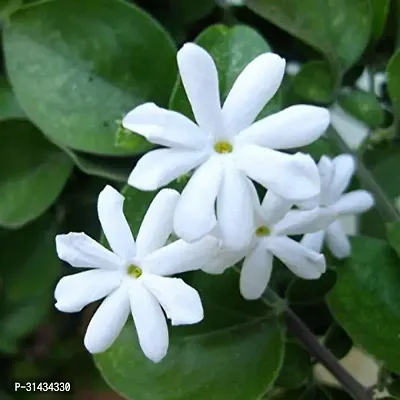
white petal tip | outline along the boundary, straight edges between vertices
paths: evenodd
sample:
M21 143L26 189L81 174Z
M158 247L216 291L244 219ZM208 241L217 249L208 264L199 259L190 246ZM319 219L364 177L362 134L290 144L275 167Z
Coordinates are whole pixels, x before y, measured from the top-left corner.
M219 269L217 270L212 268L208 268L207 266L203 267L202 266L201 271L202 271L208 274L213 275L222 275L226 270L227 269L231 267L227 267L224 269Z
M183 240L188 243L194 243L202 239L209 234L211 230L215 227L217 222L215 221L211 224L205 229L201 231L193 229L188 229L188 222L186 221L184 225L178 220L174 219L174 223L173 225L174 231L177 236Z
M67 313L72 312L67 306L62 304L61 302L57 302L56 304L55 302L55 307L58 311L62 312L66 312Z
M163 196L168 197L172 199L174 198L178 198L180 197L180 193L177 190L168 188L165 188L161 190L160 191L157 195L158 196Z
M69 257L71 252L71 248L73 248L74 244L82 238L82 236L87 236L82 232L69 232L71 233L57 235L55 239L56 243L56 249L58 257L62 260L68 260Z
M171 320L171 325L174 326L187 325L191 325L196 324L200 322L204 319L204 315L203 311L197 315L194 315L190 317L185 317L185 319L183 320L175 319Z
M84 342L85 348L92 354L97 354L105 352L112 345L106 346L103 343L93 340L93 338L87 338L85 335Z
M343 260L349 257L351 253L351 251L347 252L341 254L338 254L334 255L336 259L341 260Z
M295 164L296 163L299 170L303 171L304 178L304 183L307 183L307 189L304 188L300 191L293 193L293 198L289 199L295 202L299 202L309 200L319 196L321 191L321 182L319 173L318 168L315 162L311 156L304 153L298 152L293 155Z
M151 351L143 352L143 353L147 359L154 363L159 363L166 357L168 350L168 348L164 349L153 349L153 351Z
M244 293L241 290L241 294L244 299L248 301L253 301L257 300L262 296L260 295L256 295L256 296Z
M151 180L146 180L146 177L142 176L139 176L136 172L134 168L128 179L128 185L139 190L144 191L154 191L160 188L161 186L154 182L149 181Z
M375 199L371 193L366 191L366 195L368 199L368 204L369 202L368 208L370 208L374 206L375 206Z
M194 43L190 42L188 42L183 45L178 52L178 57L184 53L189 52L196 52L200 50L205 52L205 50L200 46Z
M106 185L101 192L100 191L99 197L112 196L120 200L120 199L124 199L124 195L123 197L120 192L111 186L110 185Z

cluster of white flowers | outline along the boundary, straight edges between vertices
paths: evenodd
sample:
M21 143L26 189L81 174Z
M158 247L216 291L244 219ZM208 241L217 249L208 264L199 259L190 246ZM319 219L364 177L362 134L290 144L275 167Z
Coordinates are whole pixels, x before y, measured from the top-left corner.
M142 157L129 177L128 184L141 190L152 191L162 187L190 171L194 172L181 194L171 189L163 189L156 195L145 216L135 242L123 211L124 196L108 185L100 194L98 201L98 216L112 252L83 233L72 233L57 236L56 244L59 257L74 267L93 269L62 278L55 289L56 307L63 312L77 312L90 303L105 298L95 313L87 329L84 342L87 349L93 353L103 352L115 341L131 312L144 355L158 363L167 353L169 339L165 314L172 325L195 324L203 319L203 309L199 293L181 279L168 276L194 270L201 270L213 274L220 274L243 259L240 278L240 290L244 298L251 300L261 297L270 279L274 257L278 258L296 275L305 279L318 279L326 270L325 256L321 253L324 238L335 257L342 258L350 255L350 243L337 220L341 214L362 212L373 206L373 198L367 191L359 190L344 194L356 167L351 155L340 155L332 160L325 156L316 164L310 156L302 153L288 154L277 150L298 148L317 140L324 132L331 121L327 109L308 105L296 105L255 122L257 116L279 88L284 75L285 61L276 54L266 53L256 58L241 72L221 108L217 70L211 56L197 45L188 43L179 51L177 59L181 77L197 123L176 112L163 109L152 103L142 104L127 114L123 121L124 127L165 148L153 150ZM261 203L253 181L268 189ZM172 233L181 238L166 245ZM288 236L303 234L299 243Z

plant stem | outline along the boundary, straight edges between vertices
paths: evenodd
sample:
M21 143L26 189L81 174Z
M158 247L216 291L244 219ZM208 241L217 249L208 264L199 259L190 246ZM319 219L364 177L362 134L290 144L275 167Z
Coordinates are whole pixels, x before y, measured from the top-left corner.
M283 310L283 314L285 318L288 329L305 347L311 355L331 373L341 384L346 391L352 396L354 400L373 400L371 392L357 381L350 373L341 366L333 354L325 347L320 343L314 335L295 313L286 305ZM274 304L278 305L279 312L282 308L282 303L285 301L279 297L273 290L267 288L263 296L263 301L270 305Z
M362 385L346 370L342 367L330 351L321 344L307 327L293 311L289 308L287 308L284 314L289 331L299 339L307 349L311 355L317 359L319 363L326 367L331 373L341 384L346 391L356 400L372 400L373 398L368 389Z
M371 173L360 159L355 154L341 137L336 130L331 128L329 131L329 135L341 151L354 155L357 162L357 174L363 186L373 194L375 199L377 209L384 221L387 222L400 221L400 215L393 203L389 200L378 183L376 181Z

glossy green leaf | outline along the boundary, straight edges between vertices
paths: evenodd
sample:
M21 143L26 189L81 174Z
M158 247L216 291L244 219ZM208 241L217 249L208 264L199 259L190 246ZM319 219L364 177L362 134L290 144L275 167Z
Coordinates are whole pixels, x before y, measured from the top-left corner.
M372 22L371 39L376 42L381 36L385 26L388 15L390 4L390 0L371 0Z
M8 120L0 122L0 225L12 228L17 228L36 218L49 208L56 199L66 183L72 168L72 164L70 160L63 152L46 140L44 136L29 122L25 120Z
M352 116L370 126L375 128L383 124L385 115L381 105L376 96L371 93L356 89L346 89L339 94L338 99L339 105Z
M393 105L394 112L398 115L400 115L400 50L398 50L392 57L387 67L387 83L388 91L392 101Z
M383 361L387 368L396 372L400 372L400 338L399 334L400 318L400 290L400 270L398 260L394 252L386 242L376 239L365 237L354 237L352 241L352 255L337 269L338 281L327 297L329 306L335 318L347 332L356 345L360 346L379 360Z
M11 118L23 118L25 117L24 113L19 105L11 88L5 77L0 77L0 121Z
M215 277L200 273L193 274L192 279L184 279L199 291L205 308L205 318L203 322L191 327L173 327L170 331L170 345L168 355L160 364L155 364L145 359L137 342L132 325L129 323L110 350L95 357L97 365L104 377L113 388L127 399L138 400L201 400L205 398L230 399L259 399L269 388L278 374L282 360L284 347L282 333L275 317L262 317L262 309L256 315L252 304L247 305L243 300L237 298L237 274L232 271L230 276Z
M17 9L23 4L23 0L1 0L0 3L0 21L6 19L9 15L10 14Z
M273 316L261 301L249 302L242 299L238 289L238 275L233 269L220 276L213 276L200 272L183 274L185 281L199 291L204 305L205 317L200 324L182 327L171 327L170 332L170 347L166 357L160 364L155 364L145 358L138 344L132 323L128 323L114 345L106 352L95 356L96 363L107 382L118 392L128 399L137 400L200 400L207 398L238 400L247 399L259 399L272 385L278 374L283 360L284 350L284 337L277 317ZM124 210L133 231L135 235L153 194L145 193L128 188L123 191L126 198ZM147 203L144 196L149 197Z
M219 81L221 100L224 101L236 79L249 62L259 55L272 50L264 39L256 31L249 27L240 25L229 28L222 25L215 25L208 28L199 35L195 42L208 51L213 58L216 64L219 76ZM170 108L180 112L193 119L193 114L181 81L179 79L173 91L170 102ZM258 118L264 117L279 110L280 106L280 94L279 91L274 97L266 106L259 115Z
M311 61L303 65L303 66L296 76L294 77L292 87L296 95L305 100L310 102L327 104L332 102L334 97L335 81L330 66L324 61Z
M149 147L146 141L138 135L136 149L127 151L115 146L115 122L136 105L151 100L161 105L166 105L176 77L175 49L168 35L152 18L136 7L119 0L59 0L41 2L25 7L12 14L4 32L4 45L7 67L11 82L19 102L30 119L47 135L57 142L77 150L100 154L132 154L141 152Z
M394 249L397 253L400 258L400 222L395 222L387 224L386 229L387 227L387 237L390 244Z
M369 41L371 20L369 0L355 0L351 1L341 0L326 2L322 8L320 0L279 0L247 0L246 5L264 18L323 53L327 59L338 73L342 73L350 67L358 60Z
M122 127L121 122L117 128L115 141L115 145L120 148L128 151L131 150L135 150L137 146L137 142L138 138L139 135L124 128ZM147 144L147 148L143 146L143 152L152 148L153 146L150 142L146 142Z
M122 157L108 157L83 153L72 150L66 147L62 147L62 149L72 160L81 171L89 175L104 178L113 181L126 183L133 166L132 158Z
M309 353L302 347L296 343L288 342L285 347L285 354L284 361L275 385L289 389L295 389L302 386L312 374L312 365Z

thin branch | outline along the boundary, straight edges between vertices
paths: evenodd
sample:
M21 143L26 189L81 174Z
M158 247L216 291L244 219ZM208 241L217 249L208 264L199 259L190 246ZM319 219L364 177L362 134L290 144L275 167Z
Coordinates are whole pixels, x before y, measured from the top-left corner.
M370 390L359 383L347 370L343 368L331 352L319 342L315 336L294 312L287 306L286 306L283 312L288 329L305 347L312 356L321 364L327 368L330 372L341 384L346 391L352 396L354 400L374 400ZM269 289L267 289L262 299L269 304L274 303L278 305L278 308L281 308L284 301L276 293Z
M346 370L342 367L330 351L321 344L307 327L293 311L289 308L287 308L284 313L288 329L294 335L302 342L312 356L316 358L320 363L328 369L331 373L341 384L346 391L356 400L374 400L369 390L362 385Z

